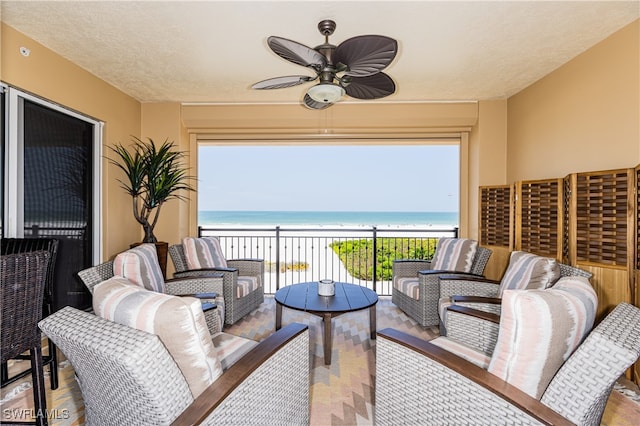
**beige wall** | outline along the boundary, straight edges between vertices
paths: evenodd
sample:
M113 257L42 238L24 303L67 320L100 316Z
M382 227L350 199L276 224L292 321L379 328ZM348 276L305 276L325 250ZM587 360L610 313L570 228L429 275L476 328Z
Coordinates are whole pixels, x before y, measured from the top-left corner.
M313 116L297 106L289 114L279 114L273 106L212 106L197 110L174 103L142 104L2 23L2 44L0 76L5 82L93 117L105 122L104 145L108 146L118 142L128 143L131 135L159 140L174 139L183 151L193 148L195 134L210 131L233 134L249 131L253 135L284 132L295 133L305 132L326 141L328 134L350 137L359 133L369 136L422 135L429 133L468 132L467 178L467 200L461 200L461 206L469 205L467 236L477 237L478 186L505 184L520 180L562 176L573 172L635 166L640 160L640 144L639 21L622 30L508 100L483 101L457 109L447 104L343 104ZM129 197L118 187L116 169L104 161L104 250L106 259L124 248L143 234L132 216ZM164 208L157 230L158 238L173 243L195 231L194 216L195 203L170 202ZM27 59L19 55L19 46L29 47L33 51Z
M139 102L29 38L2 23L1 30L1 59L0 74L2 81L18 88L77 111L105 123L103 138L103 155L110 155L106 146L118 142L127 142L131 135L140 136L141 111ZM103 256L108 257L126 248L136 239L131 236L142 235L141 228L133 218L131 210L130 199L118 186L116 169L105 160L103 164ZM27 58L18 53L21 46L28 47L32 52Z
M640 161L640 19L614 34L508 100L508 114L507 183L523 180L563 177L571 173L635 167Z
M143 139L151 138L157 143L161 143L167 140L174 142L178 150L185 152L184 164L189 166L189 139L185 129L182 125L181 112L181 103L142 103L142 125L141 132ZM195 234L189 230L189 202L173 199L165 203L162 207L159 220L153 232L160 241L164 241L173 244L179 243L182 237ZM184 191L179 195L190 198L196 198L195 192ZM171 261L169 259L167 266L168 277L172 276L174 269ZM189 175L195 175L195 170L190 170ZM194 179L190 185L197 187Z
M479 114L478 122L471 132L469 153L471 160L469 164L469 193L470 237L478 239L479 198L479 186L502 185L507 183L506 165L507 147L507 100L496 100L494 101L483 101L479 103Z

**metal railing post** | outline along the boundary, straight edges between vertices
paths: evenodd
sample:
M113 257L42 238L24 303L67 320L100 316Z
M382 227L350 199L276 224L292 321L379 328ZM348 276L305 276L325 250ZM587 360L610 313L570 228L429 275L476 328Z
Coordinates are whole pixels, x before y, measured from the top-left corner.
M276 272L275 276L276 282L276 292L280 287L280 232L280 226L278 225L275 229L276 251L276 255L275 268Z
M372 229L373 233L373 291L377 293L377 227L373 225Z

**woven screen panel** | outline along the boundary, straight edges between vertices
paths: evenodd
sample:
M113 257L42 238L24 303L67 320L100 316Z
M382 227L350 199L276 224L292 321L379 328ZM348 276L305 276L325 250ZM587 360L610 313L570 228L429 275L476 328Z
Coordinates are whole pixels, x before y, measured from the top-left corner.
M562 214L560 210L562 193L562 185L559 179L551 180L527 181L519 183L519 207L521 218L520 231L520 250L554 258L557 258L561 236L558 228L562 218Z
M480 187L480 198L481 202L480 215L480 244L488 246L510 247L511 237L511 214L512 186L488 186L486 187Z
M563 179L563 233L562 237L563 241L563 250L562 254L563 263L569 264L571 257L571 241L570 237L571 201L571 179L572 175L569 175Z
M630 231L628 223L629 207L629 193L633 176L628 169L603 172L577 174L576 193L576 257L578 261L586 261L603 264L623 266L627 266L627 238Z
M640 271L640 165L638 165L635 170L636 196L636 204L635 208L636 216L636 232L637 230L636 239L636 269Z

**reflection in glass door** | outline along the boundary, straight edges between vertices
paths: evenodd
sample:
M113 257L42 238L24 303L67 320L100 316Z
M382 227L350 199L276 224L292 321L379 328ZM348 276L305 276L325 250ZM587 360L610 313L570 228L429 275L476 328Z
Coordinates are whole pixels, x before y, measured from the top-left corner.
M99 259L98 228L96 221L98 209L96 182L99 152L100 123L19 92L9 89L9 114L6 170L4 228L7 237L58 238L59 242L53 298L54 311L68 305L84 309L91 307L91 297L84 285L75 277L77 272L94 264L94 260Z

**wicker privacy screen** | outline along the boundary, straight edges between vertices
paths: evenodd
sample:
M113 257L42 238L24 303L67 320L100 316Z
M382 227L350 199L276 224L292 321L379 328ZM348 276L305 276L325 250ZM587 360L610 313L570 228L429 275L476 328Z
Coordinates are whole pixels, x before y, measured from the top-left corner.
M629 234L633 228L630 209L633 204L630 197L634 180L633 168L601 172L577 173L575 181L575 188L573 192L575 199L575 260L611 265L624 266L629 265Z
M561 249L562 244L563 200L563 187L561 179L552 179L548 180L526 181L517 182L516 211L516 249L533 253L544 256L560 259L562 254Z
M493 246L511 248L512 211L513 189L512 185L502 185L500 186L490 186L480 187L480 221L479 225L480 233L480 245Z
M635 268L640 272L640 165L638 165L635 170L636 178L636 198L635 202L636 222L636 264ZM635 296L638 297L638 295Z

